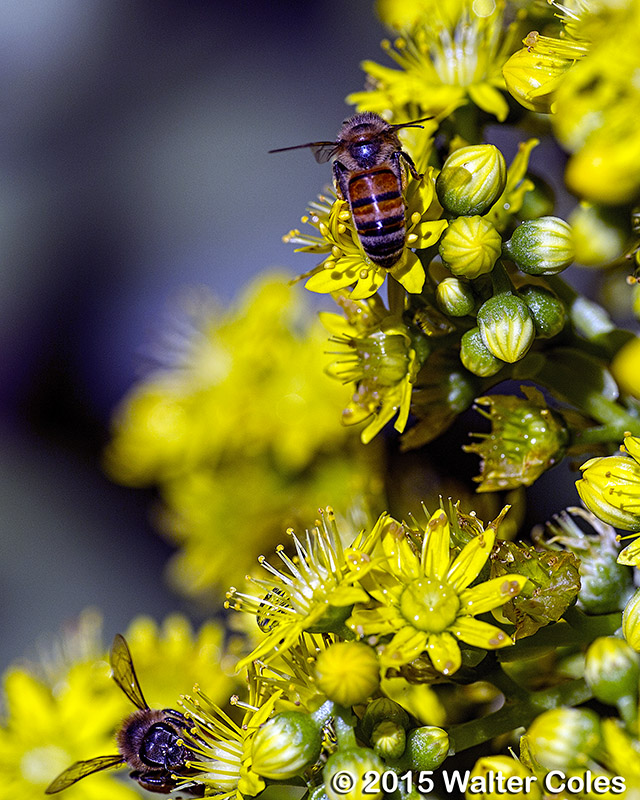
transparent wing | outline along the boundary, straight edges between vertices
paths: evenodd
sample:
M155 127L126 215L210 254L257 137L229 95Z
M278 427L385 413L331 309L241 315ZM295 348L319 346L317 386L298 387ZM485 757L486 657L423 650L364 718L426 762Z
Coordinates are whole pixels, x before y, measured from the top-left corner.
M269 153L273 153L305 148L310 148L315 158L318 163L327 163L336 152L336 142L313 142L300 145L270 150Z
M117 684L134 705L140 709L148 709L149 707L145 700L137 678L128 646L123 636L116 633L110 654L110 662L114 679Z
M62 791L81 779L96 772L121 765L125 763L122 755L106 755L87 760L75 762L58 776L51 783L45 790L45 794L53 794Z

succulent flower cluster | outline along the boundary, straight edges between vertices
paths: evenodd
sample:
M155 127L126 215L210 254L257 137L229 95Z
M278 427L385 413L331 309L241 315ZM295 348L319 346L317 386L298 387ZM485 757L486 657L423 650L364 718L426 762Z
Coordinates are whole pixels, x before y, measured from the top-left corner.
M288 240L317 260L303 276L306 287L335 305L315 320L283 277L259 278L235 309L222 314L199 296L189 302L189 335L123 401L104 460L111 476L125 484L159 486L161 525L179 547L170 572L180 590L207 602L224 586L227 628L209 621L195 634L183 618L171 617L161 629L140 618L126 634L152 708L171 709L173 723L138 743L148 761L111 755L110 732L124 724L125 704L110 682L98 623L90 615L45 667L17 666L5 676L6 713L0 724L0 759L11 797L58 791L55 773L73 777L70 798L134 798L133 782L112 781L106 767L128 764L137 779L161 740L167 764L152 761L154 778L186 795L233 800L252 797L291 799L547 798L640 797L640 580L640 340L631 311L640 317L640 182L637 127L640 1L586 0L545 4L500 0L377 0L376 10L395 37L382 45L396 67L364 62L368 88L348 98L397 148L376 167L387 181L381 189L369 170L335 165L336 185L314 201ZM543 525L521 532L525 491L569 455L583 466L576 490L587 509L570 506ZM578 198L574 211L559 217L550 181L559 189L564 165L559 145L568 153L565 181ZM599 294L577 290L579 266L609 265ZM488 525L471 508L462 464L473 455L481 461L474 504ZM375 256L397 245L397 230L405 231L394 261ZM461 427L472 442L450 447ZM352 198L351 178L370 193ZM378 145L360 140L367 159ZM537 153L552 153L545 171ZM631 534L622 550L618 528ZM335 161L344 143L330 143Z

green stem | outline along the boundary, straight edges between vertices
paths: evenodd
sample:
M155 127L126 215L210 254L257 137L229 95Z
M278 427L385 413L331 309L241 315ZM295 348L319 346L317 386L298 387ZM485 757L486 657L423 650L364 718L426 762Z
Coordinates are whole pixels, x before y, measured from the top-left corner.
M495 265L491 273L491 277L494 296L506 293L514 293L514 286L504 266L500 260L498 260Z
M513 703L506 704L499 710L482 718L454 726L448 730L451 743L449 755L463 751L522 726L527 726L543 711L563 706L576 706L592 698L592 693L582 678L552 688L530 694L526 700L518 700Z
M567 306L572 324L576 332L591 342L597 345L603 357L610 359L615 355L622 345L634 336L631 332L619 329L615 325L605 310L598 304L581 295L558 276L547 276L546 279L550 287Z
M620 612L591 616L584 613L574 606L565 611L563 617L574 631L578 633L581 641L590 642L599 637L612 635L619 629L622 623L622 618ZM572 644L576 639L571 636Z

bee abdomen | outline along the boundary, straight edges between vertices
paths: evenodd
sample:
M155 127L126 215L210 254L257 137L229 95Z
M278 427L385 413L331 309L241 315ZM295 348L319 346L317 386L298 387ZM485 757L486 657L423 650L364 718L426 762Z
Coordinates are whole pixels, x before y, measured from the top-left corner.
M405 235L404 203L401 192L400 182L394 172L385 166L352 176L348 185L350 205L356 230L365 253L378 266L389 268L399 260L404 249Z

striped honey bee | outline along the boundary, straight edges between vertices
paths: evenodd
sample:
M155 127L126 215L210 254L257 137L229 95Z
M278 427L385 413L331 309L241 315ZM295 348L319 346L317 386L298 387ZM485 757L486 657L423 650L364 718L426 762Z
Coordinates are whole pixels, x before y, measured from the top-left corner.
M361 112L344 121L335 142L315 142L269 151L275 152L310 147L318 163L325 163L333 158L333 173L338 196L348 201L355 228L364 252L375 265L389 269L402 257L405 243L405 205L402 193L406 184L405 167L417 181L422 177L418 172L410 156L403 151L398 135L398 130L407 127L422 127L418 124L429 117L399 124L390 124L374 112Z

